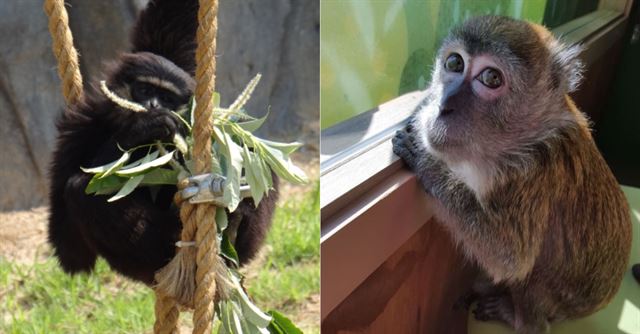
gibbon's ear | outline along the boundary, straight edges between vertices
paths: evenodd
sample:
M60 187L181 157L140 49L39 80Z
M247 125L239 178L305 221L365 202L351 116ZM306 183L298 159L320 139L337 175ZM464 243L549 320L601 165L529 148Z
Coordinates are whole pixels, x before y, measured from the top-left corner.
M552 73L554 85L566 93L576 91L583 78L584 66L582 62L578 57L583 49L582 45L578 44L570 46L559 41L553 44L550 49L552 65Z

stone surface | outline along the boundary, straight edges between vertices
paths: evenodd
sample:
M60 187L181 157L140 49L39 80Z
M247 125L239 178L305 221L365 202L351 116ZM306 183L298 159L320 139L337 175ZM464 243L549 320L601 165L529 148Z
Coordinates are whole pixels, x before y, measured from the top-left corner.
M270 117L258 134L267 138L303 141L312 152L318 148L319 86L319 5L317 1L273 0L252 0L238 1L222 0L220 5L217 86L223 97L222 104L229 104L256 73L262 73L262 80L247 107L250 114L260 116L270 109ZM0 181L2 189L0 197L0 210L23 209L46 203L47 185L46 175L55 137L54 122L64 106L58 79L42 0L1 1L0 4L0 63L0 139L4 145L0 159ZM76 46L79 50L81 66L86 85L101 79L101 70L104 63L116 57L119 51L127 51L129 30L134 21L137 11L144 6L145 0L124 0L102 1L68 0L68 9Z

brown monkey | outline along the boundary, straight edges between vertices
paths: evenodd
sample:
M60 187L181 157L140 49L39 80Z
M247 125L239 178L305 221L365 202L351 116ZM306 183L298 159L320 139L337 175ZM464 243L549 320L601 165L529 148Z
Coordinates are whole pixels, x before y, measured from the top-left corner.
M451 32L439 50L430 85L406 129L397 133L394 139L394 151L414 170L427 191L439 200L438 216L467 255L484 270L487 281L478 283L465 302L478 301L474 316L481 320L501 320L514 327L518 333L541 333L547 330L549 322L586 316L604 307L614 296L626 271L631 242L631 226L629 210L623 193L592 139L586 118L576 107L567 94L575 89L581 77L581 65L576 57L580 48L569 48L559 42L542 26L505 17L485 16L471 19Z

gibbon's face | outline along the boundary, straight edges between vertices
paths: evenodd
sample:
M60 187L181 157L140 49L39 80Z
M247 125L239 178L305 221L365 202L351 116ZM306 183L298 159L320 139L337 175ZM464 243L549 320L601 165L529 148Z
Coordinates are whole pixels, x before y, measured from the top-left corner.
M536 136L537 127L543 117L539 112L546 110L541 102L548 103L548 97L556 93L560 83L552 74L553 60L547 45L555 41L544 28L522 21L496 16L485 16L470 19L461 26L453 29L439 50L432 75L432 80L426 92L427 99L418 112L415 121L421 133L421 139L431 154L452 160L474 156L479 159L499 156L502 152L519 148L522 137Z
M165 108L174 111L187 104L193 93L195 83L189 74L165 58L151 53L141 52L143 53L124 54L113 78L113 85L125 91L124 96L150 110Z
M161 80L154 77L139 77L130 85L130 92L132 100L143 106L149 110L164 108L175 111L181 106L187 103L189 96L184 96L178 91L168 82L162 82Z

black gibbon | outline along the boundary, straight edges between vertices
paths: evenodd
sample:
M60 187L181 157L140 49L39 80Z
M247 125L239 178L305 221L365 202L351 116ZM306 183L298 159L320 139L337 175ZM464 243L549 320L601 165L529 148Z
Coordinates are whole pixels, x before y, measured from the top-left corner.
M117 145L125 149L158 141L170 142L175 134L185 130L169 110L175 110L188 103L194 89L195 58L198 0L152 0L140 14L132 32L132 51L124 54L108 68L107 86L119 95L145 106L148 111L136 113L119 107L97 90L87 92L84 100L67 110L57 122L58 135L50 172L50 199L49 240L62 267L68 273L87 272L92 270L98 255L104 257L113 269L130 278L154 285L154 273L168 263L174 256L181 229L177 208L172 202L176 186L162 186L153 201L149 188L140 187L125 198L109 203L106 196L85 194L85 189L92 176L79 168L102 165L115 160L122 154ZM245 263L253 257L263 242L270 225L277 198L278 179L272 172L274 189L255 207L252 199L245 199L229 217L230 224L238 226L235 244L241 263Z

